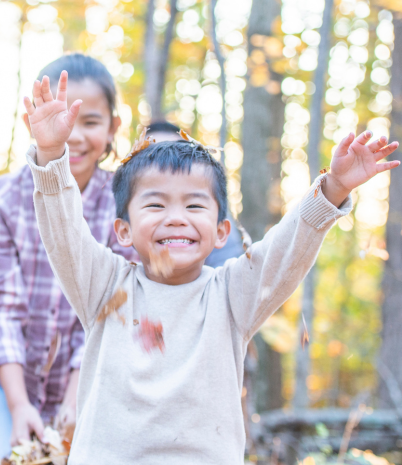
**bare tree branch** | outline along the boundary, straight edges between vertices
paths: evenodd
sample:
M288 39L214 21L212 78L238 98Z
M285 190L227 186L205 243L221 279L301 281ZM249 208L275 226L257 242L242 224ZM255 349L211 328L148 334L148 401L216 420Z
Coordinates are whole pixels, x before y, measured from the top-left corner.
M224 147L226 140L226 110L225 106L226 84L226 79L224 66L225 60L220 50L219 44L217 39L216 30L216 18L215 11L217 0L211 0L211 20L212 25L211 30L212 43L213 41L215 55L219 63L221 71L220 80L220 87L223 101L221 114L222 118L222 123L220 131L220 143L221 147ZM221 159L223 155L221 151Z

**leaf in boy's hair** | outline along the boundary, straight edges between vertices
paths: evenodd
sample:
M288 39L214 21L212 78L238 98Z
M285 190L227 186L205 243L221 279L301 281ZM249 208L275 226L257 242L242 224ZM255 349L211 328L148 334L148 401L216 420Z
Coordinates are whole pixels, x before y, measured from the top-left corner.
M49 373L52 366L58 354L60 348L61 342L61 333L57 329L56 333L52 339L51 342L49 350L47 362L43 370L45 373Z
M171 276L173 272L174 268L174 260L170 256L168 246L165 246L160 253L159 253L154 250L150 250L149 255L151 272L156 276L161 276L167 278Z
M127 294L123 288L119 288L116 292L106 303L100 312L98 316L97 321L102 321L106 319L110 314L115 314L120 321L125 325L126 321L124 316L116 312L127 300Z
M135 140L134 144L131 151L129 155L121 161L121 164L124 164L131 160L132 157L136 155L141 151L147 148L150 144L155 143L155 139L152 136L146 137L146 134L148 130L148 128L144 127L140 135L139 140Z
M303 312L302 311L301 317L302 315L303 329L301 337L301 344L304 351L305 345L309 345L309 335L308 331L307 326Z
M149 353L154 349L158 348L163 354L165 347L163 336L163 328L161 322L155 323L149 321L147 317L143 317L139 326L139 330L138 335L141 345L144 350Z

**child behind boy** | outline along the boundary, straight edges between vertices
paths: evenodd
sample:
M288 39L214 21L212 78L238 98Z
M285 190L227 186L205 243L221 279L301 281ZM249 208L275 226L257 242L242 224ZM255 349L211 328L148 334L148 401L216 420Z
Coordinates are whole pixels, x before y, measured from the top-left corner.
M143 265L134 266L93 240L83 216L79 190L69 171L67 139L81 102L75 101L68 112L66 104L67 74L62 72L57 98L53 101L47 77L34 85L35 109L28 98L24 100L38 145L29 149L27 156L35 181L34 203L43 241L54 270L85 329L86 343L78 391L78 419L69 462L73 465L132 463L153 465L242 464L244 459L244 430L240 399L245 351L248 343L261 324L290 296L312 265L326 233L336 220L351 211L350 191L380 171L398 166L399 162L375 163L396 149L397 143L387 146L384 140L366 144L372 134L364 133L353 142L352 134L342 142L332 160L331 173L319 179L301 202L244 255L216 269L202 265L213 248L225 245L230 228L226 215L226 182L222 167L202 146L194 143L162 142L141 150L118 169L113 186L117 208L116 233L120 244L126 247L135 245ZM165 256L167 247L173 266L170 274L159 273L152 258ZM114 309L114 313L105 319L100 317ZM107 305L112 296L115 303Z

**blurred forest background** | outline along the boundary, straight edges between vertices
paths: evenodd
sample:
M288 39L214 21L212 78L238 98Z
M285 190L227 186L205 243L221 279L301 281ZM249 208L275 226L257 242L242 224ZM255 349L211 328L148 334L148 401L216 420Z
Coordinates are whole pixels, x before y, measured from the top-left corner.
M331 155L343 136L369 128L377 139L381 134L402 141L402 1L396 0L50 0L0 1L0 174L16 170L25 163L24 155L30 140L21 118L23 95L31 95L31 86L40 69L66 51L81 50L103 61L120 87L119 114L124 122L116 140L118 156L125 156L142 127L162 118L180 126L203 143L224 147L222 158L227 170L230 207L256 241L290 208L299 201L313 179L330 163ZM382 173L353 193L354 213L343 219L328 233L317 263L304 283L276 315L269 319L256 337L246 359L246 379L243 391L249 460L261 463L302 460L305 465L329 461L333 453L339 453L338 463L345 461L377 464L402 463L402 339L402 173L397 169L392 174ZM304 330L302 309L311 342L303 348L301 340ZM106 169L113 169L116 163L106 161ZM400 150L393 157L402 158Z

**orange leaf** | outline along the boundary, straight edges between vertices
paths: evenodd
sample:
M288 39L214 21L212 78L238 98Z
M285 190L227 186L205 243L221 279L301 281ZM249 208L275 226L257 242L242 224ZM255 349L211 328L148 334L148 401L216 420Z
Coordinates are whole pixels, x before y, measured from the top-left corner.
M156 276L161 276L167 278L171 276L173 272L175 263L173 259L171 258L169 253L168 246L164 246L160 254L153 250L150 250L149 255L151 272Z
M163 354L165 347L163 336L163 328L161 322L155 323L150 322L147 317L141 319L141 324L139 330L139 335L142 347L149 353L155 348L159 348L159 349Z
M305 345L309 345L309 335L305 319L303 312L302 313L303 331L302 335L301 336L301 344L304 351Z
M130 160L141 151L147 148L150 144L155 143L155 139L151 137L146 138L146 134L148 130L148 128L144 128L141 133L139 140L135 140L135 141L130 154L120 162L123 164L127 163Z
M102 321L106 319L109 315L117 311L127 300L127 294L123 288L119 288L113 296L109 299L100 312L98 316L97 321ZM125 320L124 316L117 314L118 319L125 325L126 320Z
M56 358L60 348L61 342L61 334L57 329L56 333L52 339L50 346L47 363L43 369L44 373L49 373L50 370Z
M246 257L250 260L251 260L251 252L252 240L250 236L246 230L239 221L238 223L237 221L237 226L242 236L243 248L245 252Z

